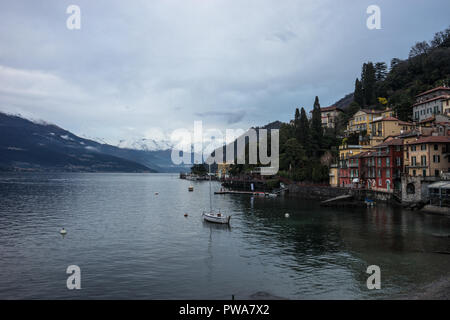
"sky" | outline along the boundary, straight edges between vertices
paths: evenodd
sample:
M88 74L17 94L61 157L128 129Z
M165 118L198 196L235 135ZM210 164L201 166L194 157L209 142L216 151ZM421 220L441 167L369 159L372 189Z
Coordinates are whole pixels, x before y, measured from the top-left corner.
M0 111L21 115L28 118L53 123L76 134L103 139L113 144L122 139L146 138L160 140L168 139L174 130L182 128L193 130L194 121L202 121L205 129L245 129L278 120L288 122L298 106L310 111L317 94L323 107L330 105L354 90L354 81L360 75L362 63L369 61L389 63L392 58L407 58L410 48L415 42L432 39L434 33L449 27L450 0L345 0L152 0L114 1L69 0L11 1L1 0L0 8ZM369 30L366 24L369 15L366 11L369 5L378 5L381 11L381 29ZM70 15L66 11L70 5L77 5L81 11L81 29L67 29L66 22Z

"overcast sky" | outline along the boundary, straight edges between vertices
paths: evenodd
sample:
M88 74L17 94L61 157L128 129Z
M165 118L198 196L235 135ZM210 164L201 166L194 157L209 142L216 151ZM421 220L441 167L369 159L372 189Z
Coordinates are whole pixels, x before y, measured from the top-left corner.
M317 94L322 106L328 106L353 90L355 78L359 76L362 64L367 61L390 61L392 57L406 58L412 45L417 41L430 40L434 33L449 27L450 1L389 0L383 1L349 0L345 1L325 0L134 0L127 1L51 0L1 0L0 8L0 110L54 123L77 134L104 138L114 143L122 138L143 137L160 139L178 128L192 128L195 120L202 120L205 128L246 128L265 124L275 120L290 121L296 107L311 108ZM81 8L81 30L70 30L66 27L67 7L73 3ZM368 30L366 8L373 3L381 8L381 30Z

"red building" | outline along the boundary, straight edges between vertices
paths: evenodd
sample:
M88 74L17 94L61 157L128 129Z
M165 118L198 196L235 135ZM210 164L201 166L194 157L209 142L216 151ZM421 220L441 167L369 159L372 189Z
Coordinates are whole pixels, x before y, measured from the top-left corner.
M349 157L339 168L340 180L340 186L344 186L358 188L365 188L378 191L387 192L393 192L401 189L401 174L403 166L403 140L398 138L390 138L381 144L374 147L374 151L363 152L357 155Z

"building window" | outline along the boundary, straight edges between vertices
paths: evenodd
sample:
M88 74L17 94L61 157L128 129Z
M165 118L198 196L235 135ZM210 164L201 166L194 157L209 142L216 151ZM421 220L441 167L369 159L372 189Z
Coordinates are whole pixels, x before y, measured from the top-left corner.
M381 166L382 164L382 159L381 158L377 158L378 166Z
M414 156L412 157L411 158L411 164L412 166L416 166L416 157Z
M416 170L413 170L413 176L416 176Z
M433 162L436 163L440 163L440 155L433 155Z
M434 150L437 151L438 149L438 145L436 144L434 144Z
M382 179L377 180L379 181L379 186L382 186Z
M377 172L377 176L380 177L381 177L381 169L378 169Z
M411 151L416 151L416 146L414 145L412 146L411 147Z
M396 159L396 164L397 166L401 166L401 159L402 158L398 157Z
M390 169L386 169L386 178L390 178Z
M413 183L408 183L410 184L407 184L406 190L407 194L415 194L415 187Z
M426 175L426 171L424 168L422 176L424 177L428 176Z
M422 155L421 158L421 164L422 166L426 166L427 164L426 156L424 155Z
M421 146L421 150L426 150L426 145L424 144L422 145Z
M435 176L438 177L439 175L439 170L435 170Z
M386 158L386 166L389 167L390 165L390 158Z

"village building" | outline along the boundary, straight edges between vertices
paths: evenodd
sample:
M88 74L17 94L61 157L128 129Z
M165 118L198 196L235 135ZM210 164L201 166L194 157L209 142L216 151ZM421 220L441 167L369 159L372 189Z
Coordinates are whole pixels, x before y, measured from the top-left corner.
M336 123L338 119L339 115L343 113L343 110L335 106L332 106L323 108L320 109L321 113L321 118L322 126L325 128L331 128L331 129L336 127Z
M395 136L412 130L415 128L415 124L408 122L402 121L394 117L390 116L389 117L379 118L374 120L371 124L371 128L370 145L374 146L379 144L383 142L387 137L391 136Z
M413 106L413 117L415 121L421 121L430 118L432 115L443 114L445 109L446 111L449 106L445 106L450 98L450 88L446 87L437 87L427 91L420 94L416 96L416 102Z
M413 141L409 141L405 143L405 147L407 147L407 162L405 166L405 173L410 176L418 176L422 177L433 176L438 177L439 175L450 171L450 136L429 136L427 137L421 137Z

